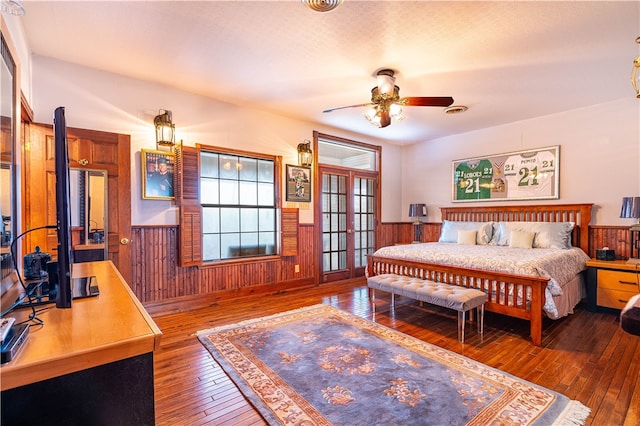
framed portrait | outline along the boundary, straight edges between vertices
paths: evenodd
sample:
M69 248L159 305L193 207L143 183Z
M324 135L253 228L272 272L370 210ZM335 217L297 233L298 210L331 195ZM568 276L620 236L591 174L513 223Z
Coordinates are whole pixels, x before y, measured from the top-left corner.
M142 186L142 199L171 200L175 198L174 191L174 180L175 154L164 151L146 150L142 149L141 154Z
M456 202L518 200L553 199L559 199L559 180L560 146L547 147L452 161L452 201Z
M307 167L297 166L286 164L286 201L297 202L311 202L311 168Z

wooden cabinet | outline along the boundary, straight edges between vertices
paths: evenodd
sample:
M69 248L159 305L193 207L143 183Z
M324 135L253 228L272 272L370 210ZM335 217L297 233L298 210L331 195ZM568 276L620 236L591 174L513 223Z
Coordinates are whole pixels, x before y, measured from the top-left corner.
M603 261L592 259L587 262L587 285L589 309L594 312L600 308L607 308L621 310L633 295L640 293L640 265L628 263L625 261Z
M74 264L73 272L75 277L95 276L100 288L100 296L74 300L71 309L44 308L37 314L45 325L31 327L26 344L13 360L0 367L1 388L0 397L0 423L4 425L18 424L23 425L65 424L74 425L105 425L109 424L132 425L155 424L153 353L159 346L162 333L137 299L111 261ZM22 309L10 313L20 321L24 320L32 310Z

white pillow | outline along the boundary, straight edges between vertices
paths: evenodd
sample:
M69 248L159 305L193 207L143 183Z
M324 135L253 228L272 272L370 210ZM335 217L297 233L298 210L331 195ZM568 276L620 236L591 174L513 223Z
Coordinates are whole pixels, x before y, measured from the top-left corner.
M535 233L533 244L533 248L557 248L564 249L571 248L571 234L575 224L574 222L498 222L493 244L508 246L510 241L510 235L513 230L529 232Z
M474 222L452 221L444 220L442 226L439 242L443 242L458 243L458 230L473 230L477 231L476 240L476 244L481 245L488 245L493 236L494 228L494 222Z
M509 247L520 248L532 248L534 239L535 233L531 232L512 230L510 236Z
M474 230L459 230L458 233L458 237L457 242L458 244L469 245L476 245L476 238L478 231Z

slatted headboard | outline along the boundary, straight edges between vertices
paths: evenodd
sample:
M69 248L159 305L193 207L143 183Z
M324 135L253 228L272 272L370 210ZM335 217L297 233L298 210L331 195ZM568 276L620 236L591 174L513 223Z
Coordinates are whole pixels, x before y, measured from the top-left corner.
M576 224L572 237L572 244L582 249L585 253L589 254L589 226L593 204L555 204L551 205L529 205L507 206L487 206L441 207L442 220L457 221L504 221L516 221L565 222L570 221Z

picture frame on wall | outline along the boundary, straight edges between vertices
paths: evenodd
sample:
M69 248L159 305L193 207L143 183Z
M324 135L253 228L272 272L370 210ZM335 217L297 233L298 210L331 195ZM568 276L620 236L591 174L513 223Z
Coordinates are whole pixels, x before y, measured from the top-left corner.
M560 146L547 147L458 160L452 161L452 202L465 202L519 200L552 199L559 199L559 184Z
M142 198L154 200L175 200L174 185L175 154L170 152L142 149L141 154L142 186Z
M311 167L306 167L286 164L286 201L295 202L311 202Z

